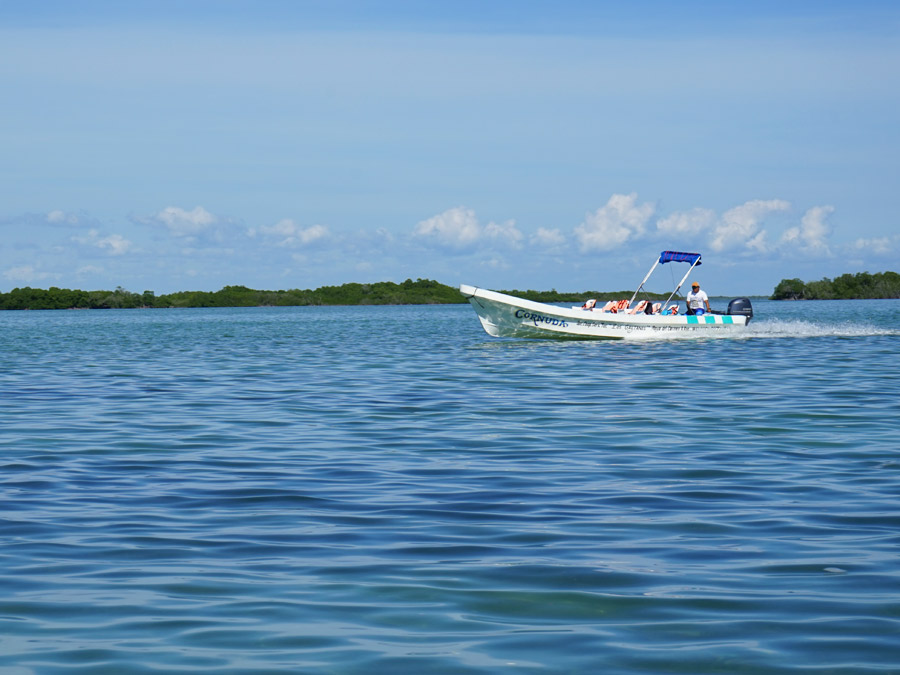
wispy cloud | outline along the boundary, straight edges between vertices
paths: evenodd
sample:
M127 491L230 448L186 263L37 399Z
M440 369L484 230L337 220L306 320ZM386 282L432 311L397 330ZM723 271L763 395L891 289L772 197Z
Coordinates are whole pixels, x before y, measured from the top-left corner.
M16 283L32 283L49 279L57 278L59 275L54 274L37 270L33 265L20 265L4 270L3 275L7 280Z

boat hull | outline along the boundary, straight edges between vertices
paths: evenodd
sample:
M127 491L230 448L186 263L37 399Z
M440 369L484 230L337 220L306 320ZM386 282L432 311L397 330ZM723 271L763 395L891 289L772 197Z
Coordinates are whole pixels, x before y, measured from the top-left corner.
M495 337L586 339L640 339L655 336L674 336L690 334L710 335L743 329L748 321L745 316L712 314L697 316L674 315L618 314L578 308L569 308L536 302L468 285L460 285L460 291L474 308L485 331Z

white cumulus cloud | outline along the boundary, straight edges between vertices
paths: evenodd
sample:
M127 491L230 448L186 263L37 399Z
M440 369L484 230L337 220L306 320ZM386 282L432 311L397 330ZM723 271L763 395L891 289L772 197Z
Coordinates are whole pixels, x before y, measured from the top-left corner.
M807 252L830 254L828 239L831 233L831 228L826 221L827 217L834 211L834 207L827 205L813 207L807 210L801 220L801 226L790 228L784 232L781 239L782 243L798 245Z
M900 237L896 236L895 237L865 238L859 238L850 246L858 251L864 251L880 255L889 254L893 254L900 244Z
M465 248L478 240L482 232L474 211L463 207L456 207L418 223L414 231L415 235L424 238L435 240L444 245L454 248Z
M531 243L544 248L550 248L559 247L565 244L566 238L558 228L551 229L539 227L535 233L531 236Z
M514 220L509 220L499 223L490 222L485 226L481 226L473 210L462 207L456 207L418 223L413 231L415 236L438 243L439 245L458 250L465 249L484 239L498 241L513 248L520 248L523 236L516 226Z
M51 224L65 224L74 225L80 221L77 216L73 214L68 214L61 210L54 210L47 213L46 218L47 222Z
M264 236L278 240L276 245L284 247L291 247L304 246L323 239L327 237L329 233L328 228L318 224L306 227L302 226L291 219L284 219L271 226L262 226L258 229ZM251 231L251 236L256 232Z
M84 236L78 236L71 238L75 241L79 243L96 247L107 251L112 255L122 255L131 250L133 246L132 242L126 239L121 235L117 234L113 234L102 237L97 229L92 229Z
M718 251L743 247L759 250L766 250L766 231L760 227L760 223L765 217L774 212L785 211L790 208L789 202L782 200L752 200L726 211L713 229L713 237L710 245L713 250Z
M676 212L657 221L657 231L667 236L696 236L711 229L715 225L717 218L715 211L709 209L696 207L688 211Z
M216 222L216 217L199 205L190 211L177 207L171 206L164 209L156 215L156 220L166 225L172 234L179 236L190 236L195 235L205 230Z
M523 236L521 232L516 228L514 220L508 220L501 223L490 222L484 229L484 235L488 238L498 241L514 248L520 248Z
M96 241L96 246L102 249L108 250L113 255L121 255L127 252L132 247L132 243L120 235L116 234L113 234L106 237L101 238Z
M655 211L654 205L647 203L638 205L636 192L628 195L618 194L612 195L606 205L600 208L596 212L587 214L584 222L574 230L583 252L611 250L627 243L629 239L639 237L644 234L646 224Z

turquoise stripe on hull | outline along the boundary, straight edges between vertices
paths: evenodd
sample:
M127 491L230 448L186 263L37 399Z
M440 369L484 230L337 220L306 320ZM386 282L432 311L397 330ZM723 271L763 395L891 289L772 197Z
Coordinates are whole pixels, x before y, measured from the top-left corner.
M734 324L733 317L725 315L703 315L699 316L689 315L686 318L688 324Z

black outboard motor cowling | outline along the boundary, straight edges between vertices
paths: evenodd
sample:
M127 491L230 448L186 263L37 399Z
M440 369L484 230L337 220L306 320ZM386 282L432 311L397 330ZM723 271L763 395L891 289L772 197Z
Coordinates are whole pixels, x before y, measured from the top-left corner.
M742 315L747 317L747 324L752 319L753 315L752 305L749 299L745 297L732 299L729 303L726 313L728 315Z

